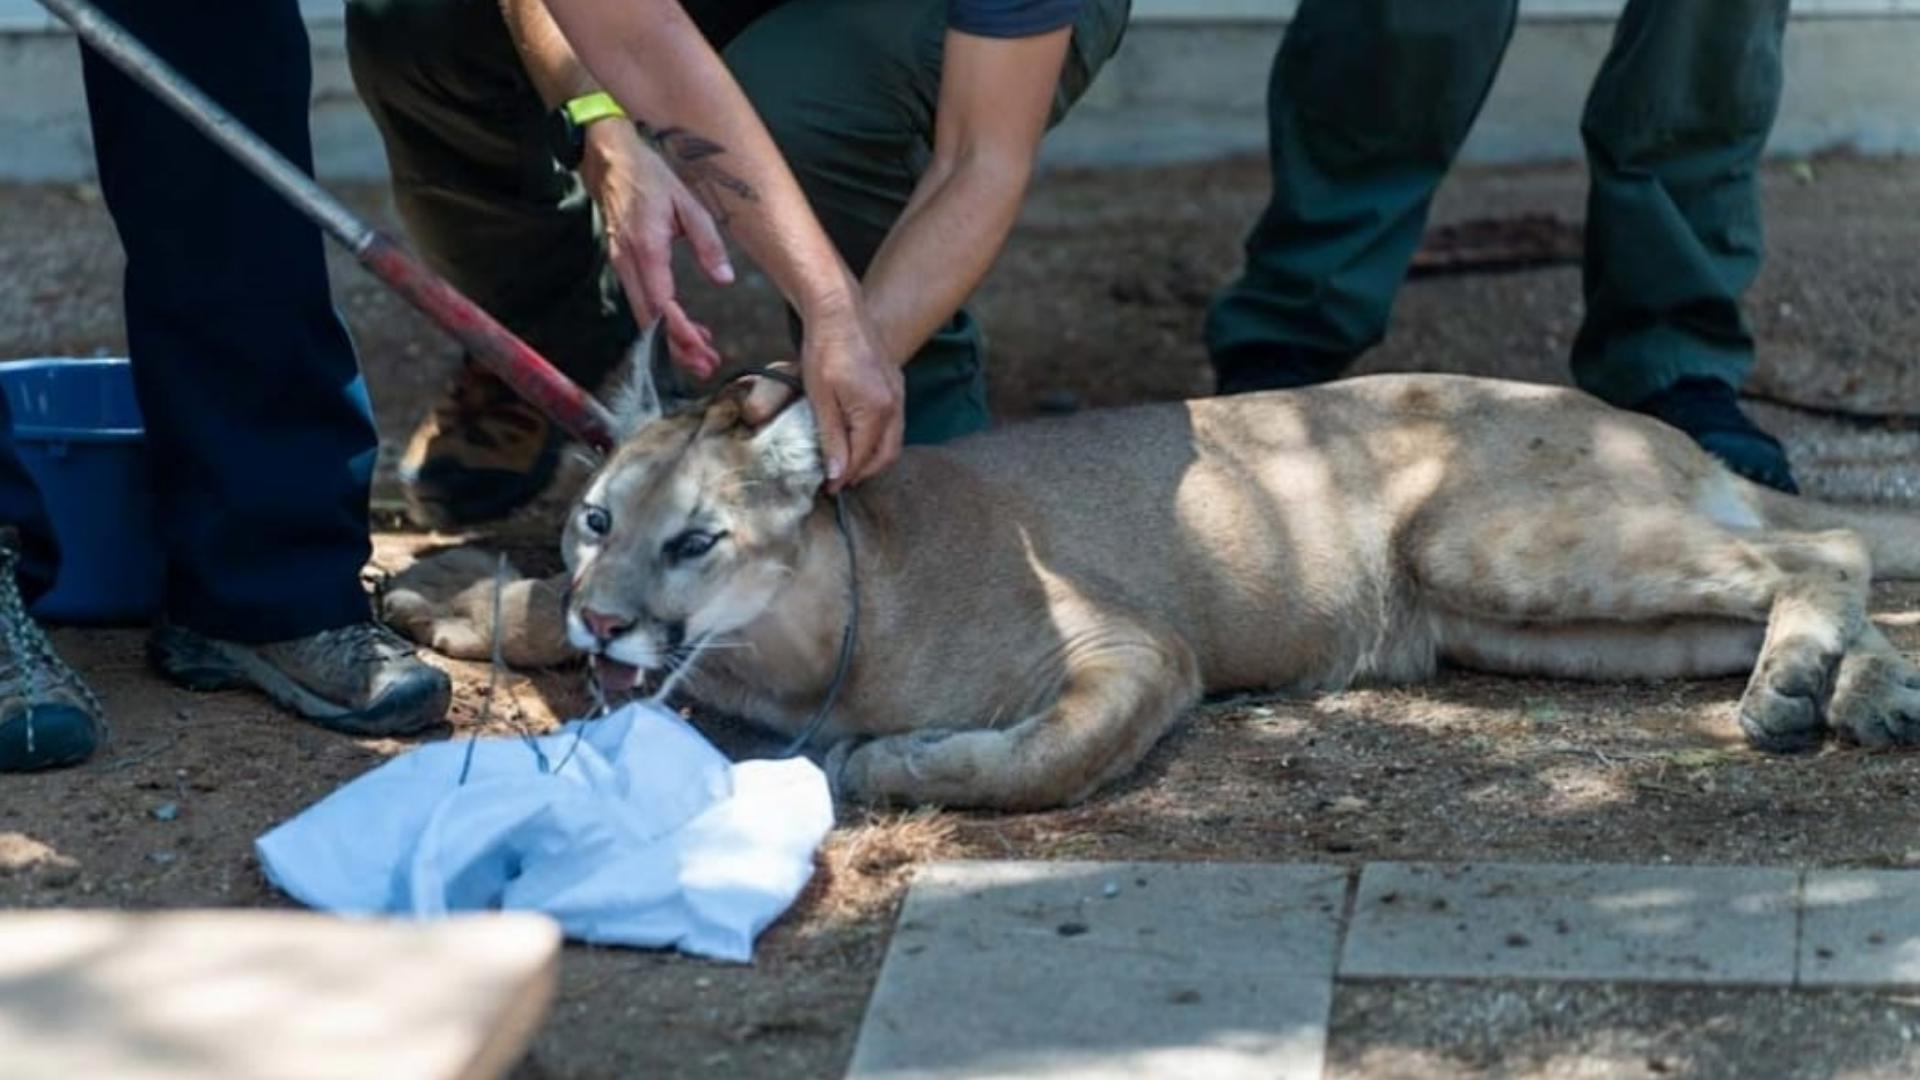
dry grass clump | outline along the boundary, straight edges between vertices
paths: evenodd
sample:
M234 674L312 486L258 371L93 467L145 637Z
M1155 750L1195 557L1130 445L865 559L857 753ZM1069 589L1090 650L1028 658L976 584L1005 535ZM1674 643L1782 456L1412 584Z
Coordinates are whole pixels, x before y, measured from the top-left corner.
M801 900L808 915L809 928L815 932L838 930L887 918L905 892L914 868L927 862L966 856L968 846L960 841L955 817L947 812L924 808L902 812L868 812L830 834L818 855L816 877Z

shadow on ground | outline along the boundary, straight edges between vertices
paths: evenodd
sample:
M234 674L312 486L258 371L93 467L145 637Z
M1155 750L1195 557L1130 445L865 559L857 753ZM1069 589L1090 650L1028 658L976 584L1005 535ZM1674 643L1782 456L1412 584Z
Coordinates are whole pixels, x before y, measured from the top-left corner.
M1084 807L1017 817L939 813L851 814L820 857L821 872L795 911L768 933L751 968L618 950L570 948L554 1014L523 1073L527 1077L832 1075L845 1063L907 873L935 857L1297 860L1494 859L1890 866L1920 864L1911 808L1920 796L1920 757L1831 748L1807 757L1767 758L1742 747L1732 713L1740 684L1584 685L1451 674L1430 686L1293 701L1218 702L1202 708L1126 782ZM284 905L259 875L251 839L405 745L341 738L286 720L247 694L188 695L146 675L137 632L60 632L56 641L98 687L116 724L107 750L81 770L0 781L0 906L148 907ZM1243 164L1043 177L1009 251L979 299L993 338L993 402L1003 416L1027 415L1043 398L1095 405L1185 397L1207 384L1197 334L1206 296L1233 272L1240 236L1265 194L1259 167ZM1774 398L1860 413L1920 415L1920 378L1908 344L1920 338L1920 293L1910 255L1920 244L1920 162L1833 161L1767 173L1770 257L1751 304L1764 348L1754 387ZM1691 1030L1734 1042L1777 1005L1767 995L1616 999L1598 989L1560 998L1497 986L1455 996L1443 987L1405 1001L1435 1016L1429 1039L1407 1041L1388 1002L1343 989L1335 1016L1337 1075L1437 1075L1510 1044L1522 1063L1583 1046L1674 1058L1662 1034ZM119 352L118 253L102 208L82 189L0 188L0 356ZM1426 279L1407 287L1390 338L1365 367L1479 371L1558 381L1578 315L1578 271L1562 267L1499 275ZM453 358L447 341L334 252L338 297L364 354L389 452L426 405ZM1920 441L1903 420L1824 419L1798 410L1766 414L1788 436L1815 492L1912 494ZM1461 170L1438 203L1436 221L1537 210L1577 219L1583 185L1578 169ZM700 309L743 363L780 354L785 332L763 281L750 277L725 297L701 293ZM490 712L489 729L544 725L586 703L577 673L508 677ZM1782 1033L1816 1032L1819 1017L1909 1015L1883 995L1829 995L1846 1007L1781 1006ZM1920 650L1920 588L1878 589L1875 608L1901 649ZM549 504L501 531L529 570L554 535ZM448 663L456 675L454 732L472 730L483 708L484 668ZM1379 1038L1350 1044L1422 1055L1361 1066L1343 1055L1341 1031ZM1891 1062L1844 1024L1814 1043ZM383 561L443 538L384 536ZM380 190L353 188L348 201L390 221ZM1457 1030L1470 1021L1514 1037L1495 1044Z

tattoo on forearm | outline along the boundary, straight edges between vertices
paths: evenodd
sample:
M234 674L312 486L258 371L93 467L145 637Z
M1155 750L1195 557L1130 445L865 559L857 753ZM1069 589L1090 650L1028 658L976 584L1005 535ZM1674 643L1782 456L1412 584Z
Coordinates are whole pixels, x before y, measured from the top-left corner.
M644 123L639 123L639 132L669 163L720 224L725 225L728 219L726 204L720 197L723 191L742 201L757 202L758 196L752 185L723 166L719 159L727 152L725 147L698 134L675 127L655 129Z

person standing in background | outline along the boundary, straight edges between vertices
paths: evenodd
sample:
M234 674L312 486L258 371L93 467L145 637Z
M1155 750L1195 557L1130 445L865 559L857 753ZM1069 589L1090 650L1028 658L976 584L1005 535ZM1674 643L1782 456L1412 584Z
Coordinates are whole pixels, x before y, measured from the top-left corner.
M1576 385L1613 404L1648 414L1679 428L1742 476L1791 493L1797 489L1784 449L1741 411L1736 396L1754 361L1754 341L1739 304L1763 260L1757 168L1780 101L1787 0L1629 0L1587 101L1581 127L1590 173L1583 279L1586 314L1570 355ZM1335 378L1385 333L1393 300L1420 240L1431 201L1487 95L1515 26L1517 0L1302 0L1273 62L1268 93L1272 199L1245 243L1245 270L1211 305L1204 332L1220 393L1300 386Z

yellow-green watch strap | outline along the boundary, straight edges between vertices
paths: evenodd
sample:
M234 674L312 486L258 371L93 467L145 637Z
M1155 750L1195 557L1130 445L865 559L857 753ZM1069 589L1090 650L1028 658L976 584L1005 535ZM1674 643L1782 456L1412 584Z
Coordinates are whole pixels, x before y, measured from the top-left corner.
M564 104L563 108L574 124L581 127L598 120L609 118L623 118L628 116L610 94L603 90L571 99Z

